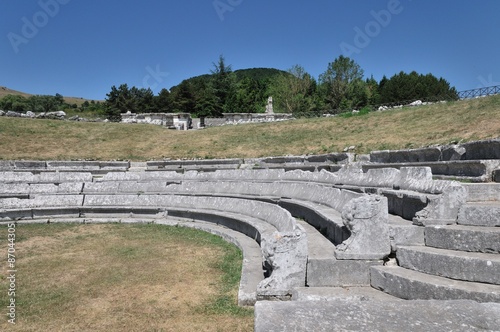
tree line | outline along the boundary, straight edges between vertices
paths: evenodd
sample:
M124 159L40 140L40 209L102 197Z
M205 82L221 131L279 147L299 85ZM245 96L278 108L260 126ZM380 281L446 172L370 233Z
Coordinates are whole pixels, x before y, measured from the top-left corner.
M155 97L150 89L130 88L125 84L117 88L113 86L107 97L106 104L111 116L118 118L120 113L129 112L181 112L190 113L194 116L218 117L225 113L260 113L265 111L266 101L269 96L273 96L275 112L291 113L297 116L314 116L325 113L337 113L398 102L420 100L425 101L458 100L458 92L443 78L438 78L431 74L419 74L414 71L410 73L401 72L389 78L385 76L378 82L373 77L365 78L363 69L352 59L341 55L330 63L316 81L301 65L295 65L287 71L261 68L233 71L230 65L226 64L224 57L220 56L218 62L213 64L213 68L209 74L187 79L169 90L164 89Z
M458 100L458 92L443 78L438 78L431 74L419 74L414 71L410 73L401 72L389 78L384 76L379 82L372 77L364 78L364 71L353 59L341 55L327 65L326 70L316 79L301 66L296 65L286 71L266 68L258 68L233 71L231 66L226 64L225 58L221 55L208 74L187 79L170 89L162 89L156 96L150 88L130 87L126 84L112 86L103 103L86 101L80 106L67 104L61 95L49 96L34 96L26 97L10 95L0 99L0 109L22 112L28 111L43 112L62 110L70 108L106 116L110 121L120 121L122 113L190 113L195 117L220 117L224 113L264 113L269 95L273 97L275 112L290 113L297 117L308 116L318 116L325 113L335 114L353 110L372 109L380 105L401 102L451 100Z
M77 111L87 111L91 113L95 113L104 112L105 104L98 101L84 101L79 107L76 103L70 104L65 101L63 96L57 93L55 96L47 95L34 95L27 97L20 95L8 95L0 99L0 109L8 111L12 111L20 113L25 113L29 111L38 113L47 112L65 111L69 109Z

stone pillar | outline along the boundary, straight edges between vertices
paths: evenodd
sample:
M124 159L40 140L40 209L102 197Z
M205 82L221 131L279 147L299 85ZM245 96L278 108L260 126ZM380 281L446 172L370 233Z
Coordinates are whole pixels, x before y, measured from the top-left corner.
M273 97L269 97L268 100L268 102L266 108L266 114L274 114L273 105Z

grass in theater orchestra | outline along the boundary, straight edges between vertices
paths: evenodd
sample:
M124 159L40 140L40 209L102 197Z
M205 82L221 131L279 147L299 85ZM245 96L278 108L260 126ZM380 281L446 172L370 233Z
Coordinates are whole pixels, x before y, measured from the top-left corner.
M99 224L91 225L60 224L45 224L41 225L17 225L16 230L16 307L16 325L8 324L6 312L0 323L0 330L5 331L220 331L253 331L253 309L237 307L237 295L241 271L242 255L239 249L216 236L192 229L154 225ZM6 264L2 264L0 294L6 295L8 288ZM0 307L6 310L8 300L7 296L0 296ZM0 243L6 243L7 233L5 228L1 229ZM2 261L7 261L6 246L1 256Z

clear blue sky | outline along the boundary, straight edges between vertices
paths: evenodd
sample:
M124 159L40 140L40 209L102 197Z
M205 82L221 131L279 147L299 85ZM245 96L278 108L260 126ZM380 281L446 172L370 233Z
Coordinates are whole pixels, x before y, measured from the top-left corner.
M341 54L350 56L364 69L366 78L372 75L379 81L383 75L391 76L401 71L433 74L446 79L459 90L500 84L500 37L500 0L467 1L463 0L336 0L308 1L286 0L144 0L138 1L116 0L0 0L0 85L35 94L55 94L104 100L112 85L126 83L130 86L151 87L155 93L178 84L184 79L208 73L221 53L234 69L266 67L286 70L298 63L316 78L326 70L328 64Z

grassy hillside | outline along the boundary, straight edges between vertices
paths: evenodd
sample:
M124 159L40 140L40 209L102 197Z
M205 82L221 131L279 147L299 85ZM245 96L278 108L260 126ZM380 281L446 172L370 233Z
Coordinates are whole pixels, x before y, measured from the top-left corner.
M0 87L0 99L8 95L17 95L22 96L27 98L33 95L28 93L27 93L10 89L6 87ZM67 103L71 105L76 104L80 107L85 101L89 101L90 102L91 100L86 99L78 97L64 97L64 101Z
M6 87L0 87L0 99L8 95L19 95L24 97L28 97L31 96L30 94L14 90L10 89Z
M210 128L205 130L184 132L174 131L151 125L130 125L107 123L76 123L64 121L35 120L0 117L0 159L47 159L148 160L167 158L208 158L253 157L293 154L315 154L341 151L348 146L356 146L356 153L365 153L373 150L388 149L414 148L438 144L500 137L500 96L486 98L371 113L362 116L308 119L269 124L255 124Z

